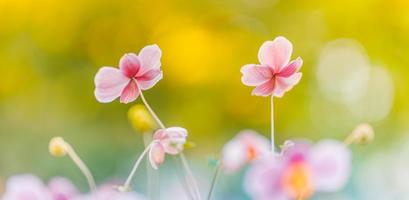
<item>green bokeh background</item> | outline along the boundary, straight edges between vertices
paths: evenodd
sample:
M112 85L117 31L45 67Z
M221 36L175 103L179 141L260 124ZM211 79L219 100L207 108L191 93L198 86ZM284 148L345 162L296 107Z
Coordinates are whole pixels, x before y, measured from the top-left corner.
M0 180L4 181L9 175L28 172L36 174L45 179L58 175L66 176L85 188L85 183L81 175L67 158L55 159L48 154L48 140L54 136L62 136L73 145L94 173L98 182L125 176L135 156L143 150L142 136L133 130L127 118L127 111L131 105L121 104L117 101L109 104L98 103L93 95L95 74L100 66L117 66L120 57L127 52L137 52L146 45L156 43L163 50L162 67L165 76L155 87L145 92L145 96L166 125L186 127L189 131L189 139L196 143L197 147L186 152L197 171L211 172L211 168L206 165L208 157L217 156L224 144L242 129L254 129L268 137L270 130L270 114L269 99L250 95L252 89L241 84L240 66L257 62L257 52L262 43L279 35L287 37L294 45L293 58L300 55L304 60L302 80L293 90L275 101L276 129L276 142L280 143L289 138L309 138L314 141L324 138L344 139L357 124L365 120L375 126L376 140L370 146L354 147L354 169L358 169L361 163L380 152L392 151L405 141L409 124L408 78L409 52L409 2L402 0L313 0L309 1L289 0L196 0L192 1L88 0L59 1L55 0L0 0ZM386 115L375 121L357 117L343 105L325 98L319 88L316 73L320 54L325 44L340 38L347 38L360 44L364 48L370 64L381 66L393 83L392 102ZM359 193L353 178L348 187L349 193ZM237 178L232 181L238 191L241 184ZM369 99L376 103L377 96Z

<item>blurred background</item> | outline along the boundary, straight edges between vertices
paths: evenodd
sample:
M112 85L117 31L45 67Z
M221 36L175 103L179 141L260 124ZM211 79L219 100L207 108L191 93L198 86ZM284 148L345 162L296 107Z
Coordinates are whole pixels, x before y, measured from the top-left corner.
M300 55L304 60L302 80L293 90L275 102L277 144L292 138L308 138L314 141L324 138L344 139L359 122L371 123L376 131L375 143L365 146L353 146L354 158L353 174L346 188L338 194L316 196L315 199L408 199L409 159L409 78L409 2L404 0L312 0L308 1L290 0L196 0L192 1L90 0L57 1L53 0L0 0L0 184L11 175L21 173L33 173L45 179L58 175L68 177L85 191L86 183L77 168L66 158L55 159L48 154L48 140L54 136L62 136L74 146L93 172L98 182L125 177L135 158L143 149L142 136L134 131L127 118L127 111L132 106L118 103L100 104L94 98L94 75L101 66L117 66L120 57L127 52L137 52L146 45L156 43L163 50L162 65L164 79L144 94L165 125L186 127L189 131L189 139L198 145L186 152L204 188L208 187L208 178L213 169L208 163L208 158L217 157L223 145L241 129L253 129L267 136L270 132L270 111L268 98L251 96L251 88L241 84L240 66L249 63L257 63L257 52L263 42L283 34L294 44L293 58ZM234 176L223 176L216 190L218 199L247 199L241 188L240 175ZM160 176L165 177L171 174L172 162L167 162ZM144 183L136 181L136 190L143 192ZM144 177L142 169L137 176Z

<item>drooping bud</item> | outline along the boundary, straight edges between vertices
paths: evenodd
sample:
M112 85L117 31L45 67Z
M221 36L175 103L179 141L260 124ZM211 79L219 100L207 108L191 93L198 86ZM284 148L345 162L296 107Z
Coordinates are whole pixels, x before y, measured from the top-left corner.
M67 154L66 149L66 143L62 137L55 137L51 139L49 143L49 153L54 156L59 157L65 156Z
M155 128L155 122L148 111L147 110L143 105L138 104L131 107L128 112L128 118L132 125L135 130L141 133L146 133L146 132Z

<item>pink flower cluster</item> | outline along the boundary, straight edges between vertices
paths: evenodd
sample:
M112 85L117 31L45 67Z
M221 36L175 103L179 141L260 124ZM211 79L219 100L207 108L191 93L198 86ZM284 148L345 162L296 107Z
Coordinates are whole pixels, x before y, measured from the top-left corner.
M79 193L78 189L67 179L62 177L55 177L49 181L48 185L45 185L38 177L28 174L24 174L22 175L18 175L8 178L6 185L5 192L1 198L3 200L96 200L94 199L103 200L144 200L145 198L141 195L135 192L123 193L119 192L114 189L109 185L99 187L96 194L83 194Z

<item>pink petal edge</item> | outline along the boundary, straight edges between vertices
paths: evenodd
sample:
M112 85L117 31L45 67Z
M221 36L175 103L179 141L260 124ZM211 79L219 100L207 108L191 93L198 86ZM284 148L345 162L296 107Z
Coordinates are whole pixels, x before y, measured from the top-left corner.
M128 84L124 89L120 97L120 102L126 104L131 102L135 100L136 100L139 95L140 91L139 92L138 86L135 81L136 80L131 80Z
M111 102L115 99L120 96L122 92L129 82L130 79L123 75L121 71L119 69L111 67L103 67L101 68L100 68L95 77L94 81L95 85L95 89L94 93L97 100L98 101L102 103L106 103Z
M161 50L158 45L154 44L153 45L149 45L144 47L139 53L139 57L141 64L141 69L139 73L137 75L139 76L144 74L148 71L153 70L160 70L161 63L160 59L161 59L162 54Z
M280 37L276 37L273 41L267 41L263 43L259 50L258 57L261 64L270 66L276 72L280 71L281 68L288 64L289 61L292 53L292 46L291 42L286 39L285 37L279 36Z
M126 54L122 56L119 63L119 67L122 72L125 76L129 78L133 78L140 70L141 66L141 64L137 55L133 53L126 53Z

